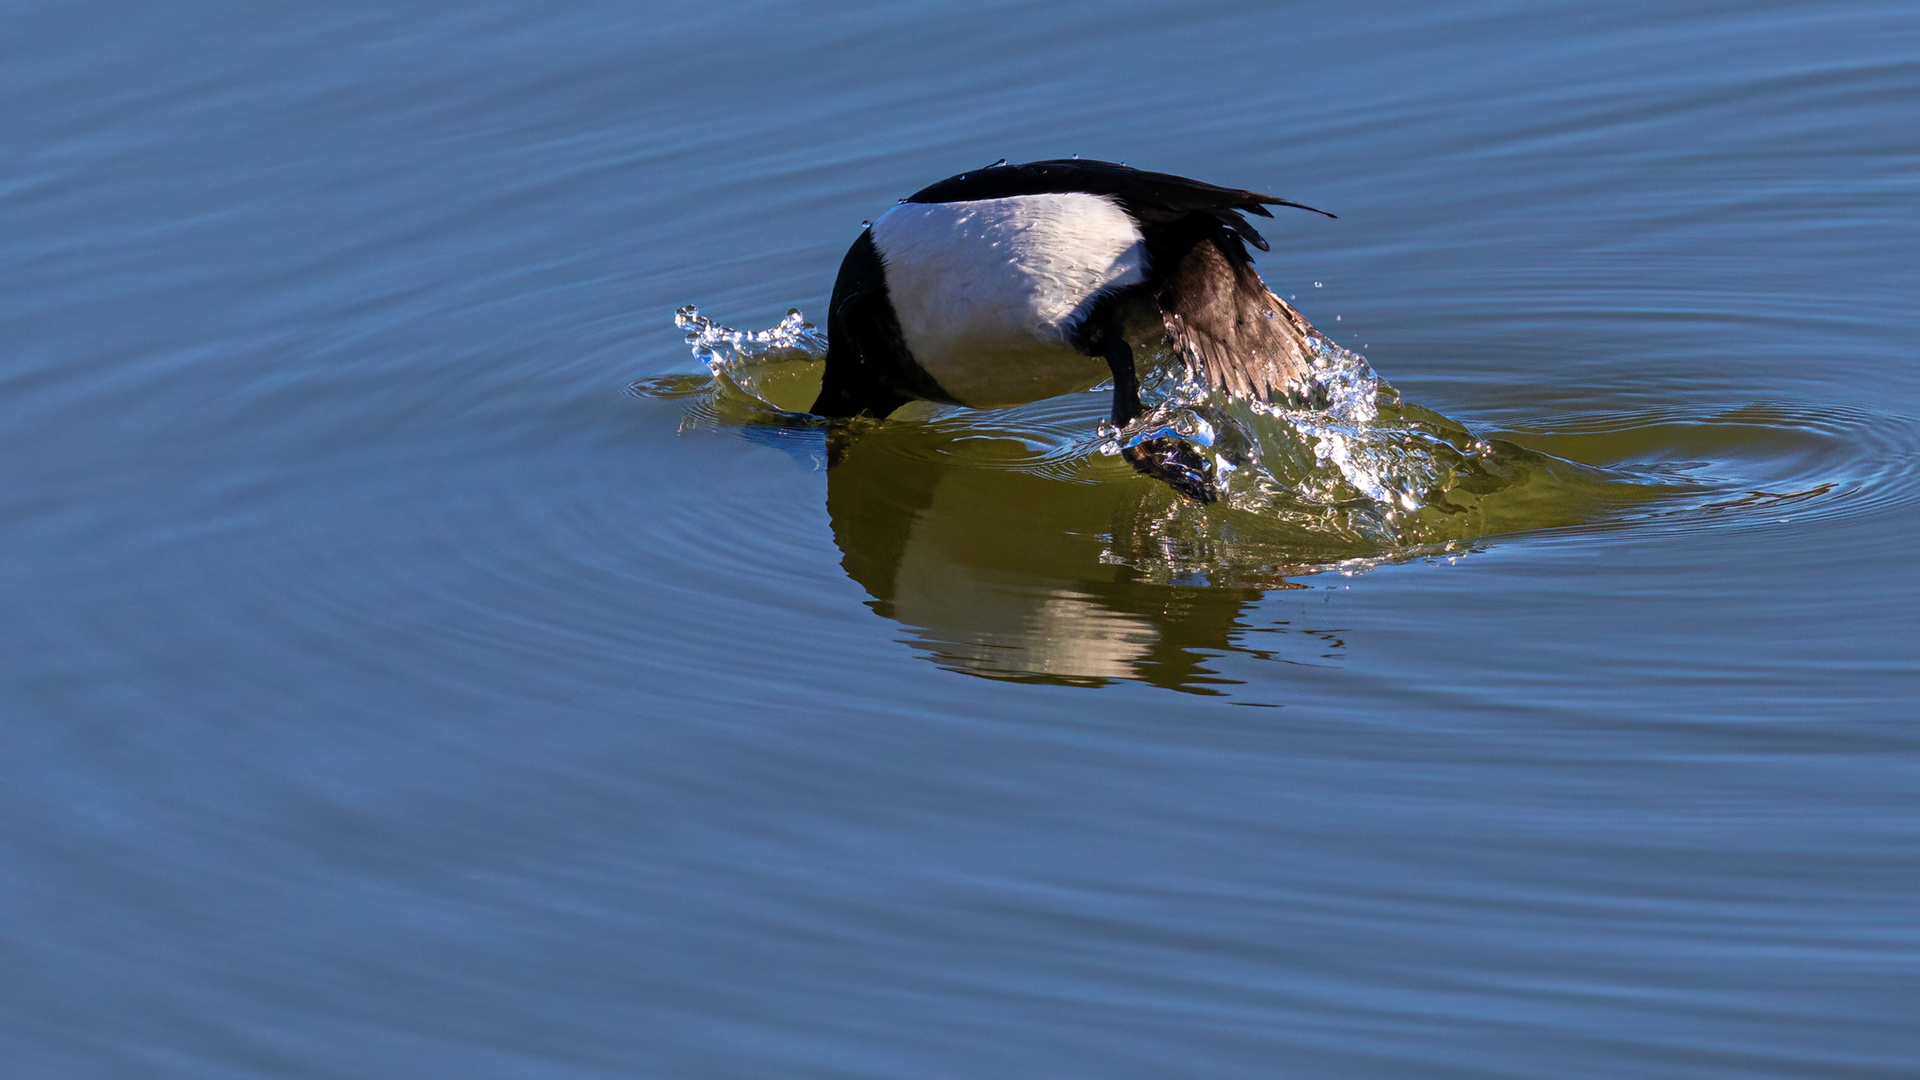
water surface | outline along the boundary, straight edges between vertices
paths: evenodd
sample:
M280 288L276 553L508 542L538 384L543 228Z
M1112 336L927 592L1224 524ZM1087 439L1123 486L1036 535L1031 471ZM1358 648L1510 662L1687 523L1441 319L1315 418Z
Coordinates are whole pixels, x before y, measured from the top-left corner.
M279 5L15 3L0 48L0 543L0 1048L16 1076L1646 1076L1905 1076L1920 1058L1916 848L1916 506L1920 20L1904 5L860 5ZM745 331L819 311L859 224L930 181L989 162L1077 154L1268 191L1340 213L1277 220L1265 279L1398 393L1398 417L1457 451L1491 445L1520 481L1390 523L1353 477L1317 457L1286 476L1330 486L1202 511L1102 454L1097 393L987 415L924 410L870 432L841 469L819 469L814 436L715 384L673 320L682 305ZM753 370L788 408L818 362L794 355Z

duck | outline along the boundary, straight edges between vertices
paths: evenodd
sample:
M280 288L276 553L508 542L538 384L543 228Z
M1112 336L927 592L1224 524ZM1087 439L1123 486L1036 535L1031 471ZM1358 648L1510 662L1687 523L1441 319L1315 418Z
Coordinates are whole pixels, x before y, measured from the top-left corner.
M1189 376L1234 398L1300 404L1310 401L1313 327L1262 282L1247 248L1271 249L1245 215L1271 218L1270 206L1292 207L1334 218L1333 214L1285 198L1102 161L1074 158L1010 164L1003 160L923 187L868 223L842 259L829 300L825 365L820 392L809 412L832 422L857 417L884 418L912 400L986 409L1015 406L1112 382L1111 424L1122 429L1142 415L1138 352L1177 356ZM1121 455L1140 473L1163 481L1182 496L1205 505L1219 498L1214 466L1171 428L1125 441Z

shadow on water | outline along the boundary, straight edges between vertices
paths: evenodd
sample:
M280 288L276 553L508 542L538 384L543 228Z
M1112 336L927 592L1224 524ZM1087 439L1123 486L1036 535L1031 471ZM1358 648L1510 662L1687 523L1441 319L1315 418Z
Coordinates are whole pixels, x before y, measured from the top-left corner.
M1550 426L1483 435L1403 400L1356 355L1323 340L1316 364L1328 407L1307 412L1236 402L1166 378L1151 387L1149 413L1124 432L1101 426L1107 395L1094 391L991 412L912 404L884 423L858 421L835 468L825 470L825 426L803 412L818 388L824 339L796 313L767 332L732 332L686 308L678 315L692 348L713 374L672 376L633 385L634 394L685 401L683 427L731 430L812 461L826 472L827 508L845 572L868 592L873 610L909 629L913 645L941 667L991 678L1083 686L1130 679L1202 694L1234 682L1207 667L1209 659L1231 651L1278 658L1249 644L1251 608L1268 592L1306 588L1301 580L1323 572L1359 573L1384 563L1468 552L1501 535L1552 529L1607 529L1819 501L1834 496L1840 481L1818 479L1847 425L1773 408L1576 417ZM1117 452L1130 435L1169 427L1207 447L1221 473L1222 500L1203 508L1132 472ZM1295 630L1309 663L1336 661L1343 643L1331 632ZM1748 482L1771 471L1786 482L1778 491Z

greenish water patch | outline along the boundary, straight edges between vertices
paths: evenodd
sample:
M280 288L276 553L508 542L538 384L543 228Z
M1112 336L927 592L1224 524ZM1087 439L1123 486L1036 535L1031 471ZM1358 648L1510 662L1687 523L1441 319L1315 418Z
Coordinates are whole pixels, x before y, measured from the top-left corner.
M916 403L883 422L857 422L828 484L835 494L872 487L876 493L945 485L950 472L976 472L982 505L1027 515L1081 505L1082 517L1058 524L1068 532L1107 535L1106 557L1164 579L1236 580L1450 550L1496 534L1601 523L1633 514L1671 496L1701 491L1701 484L1661 454L1616 453L1609 444L1568 442L1567 448L1601 453L1558 452L1547 432L1529 440L1484 434L1403 399L1360 355L1318 338L1312 380L1325 408L1297 409L1233 400L1170 373L1177 365L1158 363L1145 391L1149 409L1123 431L1104 424L1108 394L1099 390L988 412ZM803 412L817 390L825 338L796 311L769 330L744 332L717 325L689 306L676 315L691 348L712 374L675 375L634 385L639 395L688 399L683 428L729 428L823 458L825 424ZM1169 430L1200 447L1219 473L1222 500L1209 508L1187 504L1165 486L1138 476L1118 457L1122 444Z

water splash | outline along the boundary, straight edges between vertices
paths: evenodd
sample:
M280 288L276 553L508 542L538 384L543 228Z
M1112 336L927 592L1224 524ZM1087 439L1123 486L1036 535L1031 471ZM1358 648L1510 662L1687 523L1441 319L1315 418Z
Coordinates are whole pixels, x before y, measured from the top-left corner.
M762 331L741 331L717 323L689 304L676 310L674 319L695 359L706 366L711 378L683 373L631 383L629 392L641 397L697 399L683 427L774 423L789 427L809 424L816 420L805 412L819 389L819 365L826 352L826 337L796 309L790 309L777 325Z
M1569 523L1566 515L1539 515L1545 507L1531 495L1557 486L1563 490L1606 479L1599 471L1478 434L1436 413L1409 404L1372 370L1362 355L1314 333L1302 399L1312 407L1234 399L1169 365L1148 392L1149 406L1141 418L1123 430L1103 427L1098 452L1116 456L1124 446L1171 431L1190 441L1213 462L1225 506L1315 533L1390 549L1460 540L1499 530Z
M716 376L737 372L740 367L780 352L799 351L818 357L825 354L827 347L826 335L805 319L797 308L791 308L778 324L764 331L740 331L719 324L699 312L696 306L689 304L675 310L675 326L685 331L685 339L695 358L705 363Z

